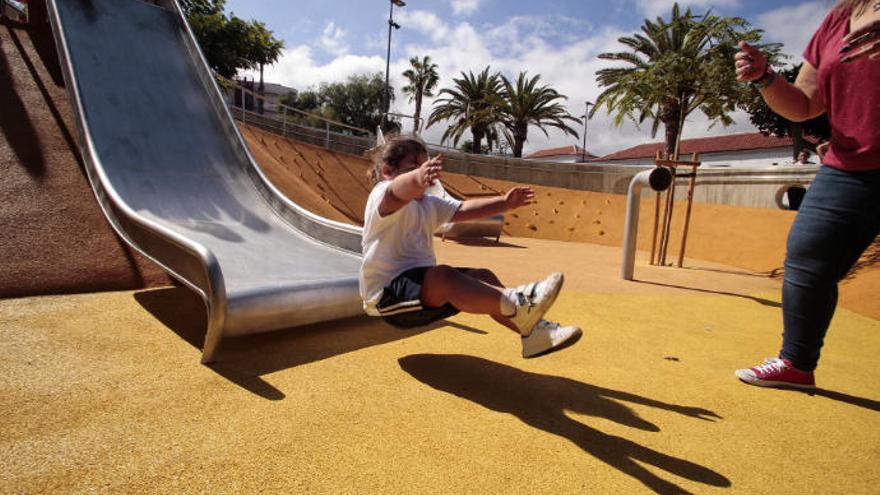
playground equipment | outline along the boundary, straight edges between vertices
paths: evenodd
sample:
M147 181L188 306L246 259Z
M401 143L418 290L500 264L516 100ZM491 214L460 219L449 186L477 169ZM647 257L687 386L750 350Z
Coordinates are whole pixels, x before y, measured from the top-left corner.
M357 289L361 229L313 215L279 193L266 179L248 151L178 4L173 0L159 0L155 4L133 0L48 0L49 14L77 128L77 139L91 186L107 218L120 237L203 298L208 315L202 362L211 361L223 336L248 334L363 314Z
M656 192L655 211L650 261L651 265L659 264L665 267L667 257L675 195L675 178L689 178L689 182L686 203L686 212L684 222L681 246L678 254L677 267L682 268L685 253L696 181L696 170L701 164L699 160L699 153L694 153L690 161L680 161L676 159L666 159L664 152L658 151L655 162L656 166L665 168L670 171L672 180L667 195L660 234L659 255L656 259L658 245L657 240L660 206L660 191ZM686 174L677 174L677 167L688 167L692 170Z
M621 277L625 280L632 280L633 276L638 228L638 223L642 188L647 185L658 194L670 187L674 179L671 171L664 167L658 167L653 169L640 172L634 176L630 182L628 190L623 249L623 257L621 269Z

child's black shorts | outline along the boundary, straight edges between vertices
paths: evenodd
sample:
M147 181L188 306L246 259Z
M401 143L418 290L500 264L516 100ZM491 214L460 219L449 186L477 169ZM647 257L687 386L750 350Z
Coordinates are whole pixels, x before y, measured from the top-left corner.
M459 313L458 309L448 303L441 307L426 307L422 304L420 296L426 271L432 267L417 267L405 271L392 280L384 289L382 296L377 306L378 311L384 320L395 327L407 329L427 325L433 322L447 318ZM470 268L455 268L462 272L467 272Z

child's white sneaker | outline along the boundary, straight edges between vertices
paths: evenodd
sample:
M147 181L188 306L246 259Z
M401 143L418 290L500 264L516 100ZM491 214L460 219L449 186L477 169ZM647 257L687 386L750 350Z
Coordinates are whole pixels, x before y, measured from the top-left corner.
M522 336L533 328L549 309L555 301L563 284L564 278L562 273L554 272L542 281L522 285L514 289L515 305L515 314L508 319L517 326Z
M525 358L533 357L567 347L577 342L582 333L580 328L573 326L561 326L560 324L541 319L533 328L529 335L522 337L522 356Z

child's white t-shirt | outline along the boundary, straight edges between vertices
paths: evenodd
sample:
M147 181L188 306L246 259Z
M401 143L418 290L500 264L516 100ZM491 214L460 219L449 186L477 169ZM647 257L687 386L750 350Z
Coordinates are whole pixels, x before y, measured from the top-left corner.
M450 221L461 205L460 201L450 198L441 198L426 194L420 198L409 202L404 207L384 217L380 216L378 209L391 182L386 180L376 185L371 192L366 205L362 243L363 261L360 272L359 283L360 294L364 302L364 309L367 314L378 316L376 305L381 297L384 288L397 276L403 272L412 268L437 265L433 248L432 237L435 230L441 225Z

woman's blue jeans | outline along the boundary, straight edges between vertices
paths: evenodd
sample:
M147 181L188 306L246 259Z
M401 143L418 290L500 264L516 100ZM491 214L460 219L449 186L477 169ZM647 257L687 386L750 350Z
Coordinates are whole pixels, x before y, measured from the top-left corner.
M788 237L783 289L783 343L780 356L791 361L796 368L806 371L813 371L817 366L823 341L837 304L838 284L880 232L880 170L861 172L848 172L823 165L813 181L801 205Z

